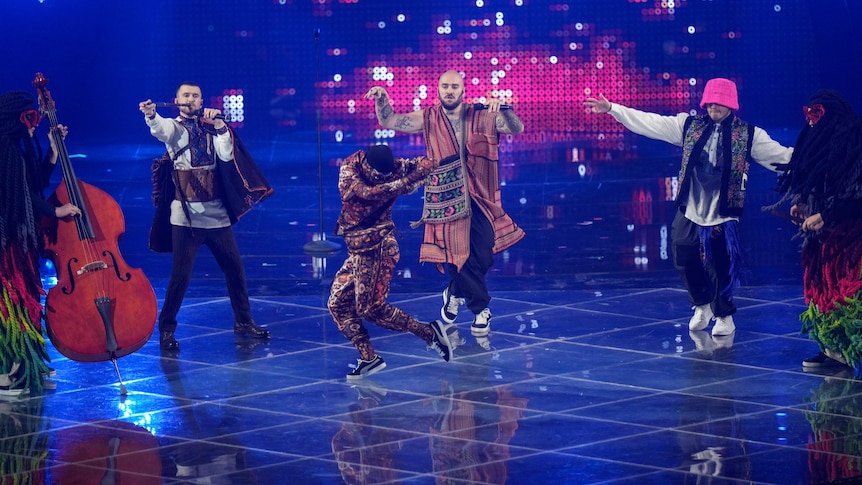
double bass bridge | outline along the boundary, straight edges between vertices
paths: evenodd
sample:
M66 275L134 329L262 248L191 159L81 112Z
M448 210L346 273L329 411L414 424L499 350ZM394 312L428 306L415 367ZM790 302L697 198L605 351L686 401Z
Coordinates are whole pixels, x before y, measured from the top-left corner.
M82 274L98 271L107 269L108 265L103 261L96 261L86 264L76 271L77 275L84 275Z

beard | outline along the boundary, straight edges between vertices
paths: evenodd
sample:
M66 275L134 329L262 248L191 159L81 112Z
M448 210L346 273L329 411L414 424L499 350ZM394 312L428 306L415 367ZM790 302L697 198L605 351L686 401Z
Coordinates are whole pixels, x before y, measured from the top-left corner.
M463 91L455 100L454 102L447 102L442 96L438 96L441 103L444 108L445 109L450 111L456 109L462 103L463 95Z
M189 106L190 107L181 107L180 109L180 113L185 116L190 118L193 117L197 116L198 112L198 110L193 107Z

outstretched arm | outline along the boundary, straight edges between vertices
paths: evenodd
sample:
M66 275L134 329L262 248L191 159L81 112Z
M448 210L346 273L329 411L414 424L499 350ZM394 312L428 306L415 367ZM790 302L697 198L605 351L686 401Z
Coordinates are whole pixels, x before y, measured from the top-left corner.
M785 167L789 164L793 151L792 147L785 147L771 138L767 132L759 127L755 127L753 133L751 143L751 156L753 160L768 170L776 173L782 170L778 167Z
M177 147L183 135L186 131L176 123L171 120L165 119L158 115L155 104L151 99L139 103L139 109L145 116L145 120L150 129L151 134L163 143L169 143Z
M421 111L415 111L408 114L395 114L390 102L389 96L387 92L383 87L375 86L370 89L365 95L365 99L373 99L375 102L375 109L379 124L385 128L408 133L417 133L423 131L423 116Z
M599 98L587 98L583 103L592 113L609 113L619 122L634 133L670 143L682 147L683 139L683 133L686 120L690 115L686 113L680 113L674 116L666 116L642 111L612 103L599 93Z

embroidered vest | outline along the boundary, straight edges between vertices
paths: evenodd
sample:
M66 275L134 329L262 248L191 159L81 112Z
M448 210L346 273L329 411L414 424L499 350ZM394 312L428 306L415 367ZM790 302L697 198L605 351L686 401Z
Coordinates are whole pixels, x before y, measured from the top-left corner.
M424 207L422 220L427 223L441 223L468 217L470 213L469 200L463 164L459 156L447 164L442 164L430 174L426 181L424 193Z
M719 213L724 216L737 217L741 215L744 204L746 185L751 159L751 148L754 126L734 116L731 123L721 123L723 160L716 161L722 169L722 177L720 193ZM680 205L687 201L691 182L686 176L688 165L693 157L699 157L716 125L706 116L691 116L686 120L684 129L682 162L679 175L679 184L681 188L677 197L677 204Z

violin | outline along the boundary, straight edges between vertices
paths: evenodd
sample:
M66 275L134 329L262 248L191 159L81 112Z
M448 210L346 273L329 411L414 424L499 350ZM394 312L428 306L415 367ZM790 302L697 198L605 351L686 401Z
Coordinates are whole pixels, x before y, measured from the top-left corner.
M45 321L50 340L60 353L73 360L84 362L112 361L119 380L121 396L127 394L116 359L139 350L148 340L154 330L157 314L157 302L153 288L140 268L130 268L121 255L117 244L125 231L124 216L117 202L103 190L79 180L76 176L58 123L54 100L46 87L48 82L42 73L37 73L33 83L37 90L41 111L50 121L49 135L58 151L58 163L62 169L63 181L48 200L56 206L72 203L80 209L80 214L59 219L47 217L43 222L45 250L57 269L58 284L48 292L45 305Z

